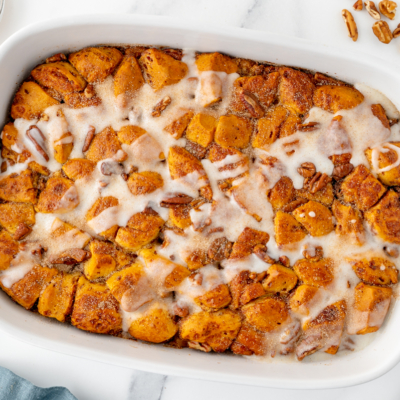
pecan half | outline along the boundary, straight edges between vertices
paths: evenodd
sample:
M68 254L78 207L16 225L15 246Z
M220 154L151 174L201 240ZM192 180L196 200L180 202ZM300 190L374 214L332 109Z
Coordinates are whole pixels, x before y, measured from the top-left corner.
M389 44L393 38L393 36L388 24L386 21L378 21L376 22L375 22L372 28L373 31L375 35L379 40L381 42L385 44Z
M293 201L289 203L282 207L281 211L288 213L292 212L297 208L302 205L308 202L308 200L306 199L300 198L298 199Z
M348 10L344 9L343 11L342 9L342 16L346 25L348 31L348 35L354 42L357 41L358 37L358 31L357 26L352 15Z
M170 105L172 100L170 96L166 96L158 103L156 105L153 109L152 114L150 114L154 117L160 117L162 112Z
M354 3L353 8L356 11L361 11L363 8L363 2L362 0L358 0Z
M95 129L93 126L89 126L89 129L84 141L83 147L82 148L82 152L84 152L88 151L91 143L95 135Z
M166 198L161 201L160 206L166 208L177 207L175 206L185 205L191 203L193 200L193 198L184 194L176 194L175 196L169 197Z
M379 9L382 14L383 15L391 20L393 20L395 17L396 12L397 4L396 2L387 0L384 0L379 2Z
M228 241L225 237L215 239L211 245L207 253L208 257L212 260L218 262L223 260L229 258L232 248L232 243Z
M16 240L20 240L24 238L31 233L32 229L24 223L20 223L17 227L17 228L13 236L14 239Z
M37 140L34 136L34 132L37 132L40 136L44 143L45 142L45 138L43 134L40 130L36 125L31 125L26 132L27 137L31 140L35 147L35 148L39 153L47 162L49 161L49 157L46 152L44 148L39 144Z
M378 10L376 7L374 2L372 1L366 1L365 4L366 9L370 15L372 17L376 20L380 20L380 18L381 18Z
M242 90L239 95L239 97L241 101L244 105L251 116L255 118L259 118L263 117L265 113L257 98L254 94L249 91L245 90Z
M352 172L354 168L353 164L349 163L345 164L336 165L333 170L332 176L335 180L339 180L343 178Z
M309 178L313 176L316 172L316 168L314 164L310 162L304 162L306 163L302 163L300 167L297 170L299 174L305 178Z
M298 130L302 132L306 132L313 131L317 129L319 129L319 123L317 122L310 122L303 124L299 124L297 127Z
M80 263L87 260L91 257L91 253L85 250L77 248L73 248L64 251L57 255L53 255L49 257L49 262L52 264L64 264L71 265Z
M290 267L290 261L288 257L283 255L279 257L279 260L282 265L286 267Z
M392 34L394 39L395 38L396 38L400 36L400 23L395 30L394 30ZM390 122L392 120L389 120L389 124ZM397 124L397 119L396 122Z
M170 56L179 61L181 61L183 57L183 53L182 50L178 49L163 49L163 52Z
M106 176L110 176L114 174L118 175L123 173L123 165L116 162L110 161L105 161L101 163L100 169L102 174Z
M322 189L333 179L326 174L322 174L321 172L317 172L312 178L306 178L306 180L304 186L311 194L315 194L316 193Z

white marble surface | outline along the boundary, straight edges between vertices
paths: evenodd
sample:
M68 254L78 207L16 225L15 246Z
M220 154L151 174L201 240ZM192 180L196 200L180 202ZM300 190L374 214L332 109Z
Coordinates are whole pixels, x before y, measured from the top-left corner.
M359 27L359 41L355 44L348 38L341 17L342 8L350 9L355 0L55 0L6 0L5 14L0 24L0 43L17 30L33 22L68 15L87 13L129 13L163 15L186 20L191 19L209 24L239 27L274 32L316 41L321 43L370 53L381 58L383 63L389 61L400 64L400 38L387 45L380 44L370 29L374 21L366 12L354 14ZM44 387L59 385L66 386L79 400L90 399L102 400L117 399L151 400L210 399L277 398L281 400L296 399L352 400L356 399L373 400L383 397L387 400L396 400L400 398L400 364L384 376L372 382L352 388L330 390L302 391L281 390L226 384L144 373L133 369L120 368L43 350L18 341L0 331L0 364L38 385ZM389 22L392 29L400 22L400 11L396 22Z

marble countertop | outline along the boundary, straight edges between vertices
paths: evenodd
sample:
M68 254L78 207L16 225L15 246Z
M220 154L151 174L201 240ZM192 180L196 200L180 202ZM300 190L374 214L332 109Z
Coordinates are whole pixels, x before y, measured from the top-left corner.
M354 14L359 28L359 40L354 44L348 36L341 15L342 8L350 9L355 0L111 0L6 0L5 12L0 24L0 44L15 31L31 23L61 16L89 13L131 13L170 16L179 19L192 19L198 22L221 26L231 26L272 32L312 40L323 44L365 52L381 58L383 63L389 61L400 64L400 37L388 45L381 44L372 33L371 27L374 21L366 12ZM363 385L344 389L305 391L281 390L220 383L153 374L108 365L40 349L19 341L0 331L0 364L39 386L46 387L59 385L68 387L79 400L94 399L98 400L121 399L150 400L210 399L277 398L285 400L294 398L312 400L322 398L329 400L339 399L344 400L356 399L373 400L385 396L386 400L400 399L400 364L381 378ZM393 30L400 21L399 16L396 21L389 21L390 26Z

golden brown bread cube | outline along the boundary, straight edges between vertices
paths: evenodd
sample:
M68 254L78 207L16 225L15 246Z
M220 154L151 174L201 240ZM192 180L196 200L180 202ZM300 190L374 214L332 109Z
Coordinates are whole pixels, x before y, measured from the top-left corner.
M84 232L79 230L74 226L59 219L60 218L55 218L52 224L51 229L51 233L52 237L62 242L64 235L68 238L73 238L76 243L77 248L79 242L81 248L83 248L90 242L91 236Z
M199 305L204 311L215 311L221 308L226 307L230 303L232 299L229 290L228 286L225 284L221 284L216 287L208 291L202 295L194 299L195 303Z
M128 331L134 338L154 343L159 343L164 342L173 337L177 331L178 328L168 311L162 308L153 307L142 316L132 322Z
M366 150L365 153L368 159L371 168L373 168L372 159L372 155L374 151L378 152L377 165L379 169L383 169L392 165L397 161L398 157L398 153L393 149L386 146L385 148L385 152L382 152L376 149L375 150L369 149ZM391 186L396 186L400 185L400 165L390 169L379 173L377 175L380 181L386 185ZM400 147L400 142L388 142L393 146Z
M86 82L76 69L70 64L64 61L58 61L58 62L42 64L32 70L31 75L40 85L54 90L63 96L73 92L80 92L84 90L86 86Z
M91 253L91 258L84 264L84 274L89 280L93 280L105 277L109 275L117 269L125 266L132 262L133 258L123 252L116 249L112 243L94 240L90 244L89 249Z
M318 287L314 286L303 284L298 286L289 301L289 305L290 309L297 313L308 316L310 311L309 308L310 303L319 290Z
M178 146L174 146L169 149L168 160L169 168L172 179L177 179L184 176L188 174L196 171L201 174L205 174L203 167L201 163L198 159L183 148Z
M45 189L40 193L37 205L35 207L35 211L43 213L66 213L77 207L79 204L79 196L74 184L71 180L58 176L52 176L47 182Z
M325 85L317 87L314 93L313 98L314 105L334 114L343 109L344 110L351 109L357 106L364 101L364 97L361 92L354 88L349 86L341 86Z
M31 170L26 170L18 174L14 173L0 179L0 199L7 201L14 202L18 202L36 204L37 200L36 195L37 195L37 191L33 185L33 174Z
M332 215L329 209L323 205L314 201L310 201L305 204L300 206L293 211L293 215L299 223L303 225L311 235L316 237L325 235L331 232L334 228L332 217Z
M332 209L333 214L336 219L336 226L335 230L336 234L342 236L346 236L346 240L348 239L352 241L355 245L362 245L365 240L365 236L363 222L361 214L358 210L350 206L345 205L336 200L335 200L333 204Z
M32 205L25 203L4 203L0 205L0 223L9 233L14 234L17 230L18 226L23 223L28 226L31 226L35 224L35 213Z
M194 116L191 120L187 128L186 133L186 138L204 147L206 147L211 144L214 139L214 135L216 128L217 124L217 120L211 115L200 113Z
M250 77L241 77L235 80L233 87L233 98L231 106L234 111L241 113L250 114L242 98L242 93L249 93L256 98L259 103L265 110L269 108L275 99L277 93L280 77L279 72L273 72L264 77L259 75Z
M17 143L18 137L18 131L12 122L10 122L5 125L1 134L2 142L1 156L5 159L9 159L16 163L24 163L31 155L29 151L25 149L19 153L11 148Z
M301 224L291 215L278 210L276 214L274 221L275 237L276 242L279 248L280 247L298 242L302 240L307 234Z
M38 174L46 176L49 176L51 172L48 168L40 164L35 161L31 161L28 165L29 169Z
M301 118L294 114L289 114L285 121L284 121L280 127L279 136L279 138L284 138L292 135L297 132L298 126L302 122Z
M85 93L81 92L75 92L64 96L64 103L70 108L75 109L79 109L89 107L96 107L100 105L102 103L101 98L96 95L94 95L91 97L86 96ZM85 91L86 92L87 88Z
M372 174L364 165L360 164L344 180L341 185L341 192L345 201L352 204L355 204L360 210L365 211L374 206L383 195L385 193L386 189Z
M111 207L115 207L119 205L118 199L112 196L104 196L106 197L101 197L97 199L89 210L86 215L86 221L89 222L93 219L101 214L105 210ZM118 225L116 224L104 231L99 234L108 240L114 240L115 236L118 229Z
M76 69L89 83L100 82L106 79L115 69L122 59L122 55L120 51L111 47L89 47L69 55L69 61Z
M120 303L125 293L130 290L135 288L140 279L144 276L144 270L142 265L138 263L134 263L123 269L116 272L108 278L106 282L107 286L110 290L113 295Z
M236 338L234 343L239 343L244 346L252 352L250 353L261 356L265 354L267 349L267 345L266 341L265 334L261 333L254 329L247 323L243 323L241 328ZM233 352L237 354L234 350Z
M129 145L143 135L147 133L144 129L138 126L128 125L122 127L121 128L118 132L118 138L120 142Z
M283 176L274 186L271 190L268 195L268 199L274 209L279 209L294 200L295 195L295 191L293 183L291 179L285 176Z
M14 119L23 118L28 120L40 118L45 109L54 105L59 104L59 102L50 96L35 82L24 82L15 95L11 108L11 117Z
M96 164L90 160L77 158L78 159L73 159L69 160L63 165L62 169L66 176L73 181L80 179L85 178L90 176L94 170L96 166Z
M215 142L220 145L224 147L231 147L244 148L248 146L252 132L252 128L251 124L249 120L235 115L223 115L225 116L220 116L215 133Z
M232 58L216 52L212 53L204 53L197 56L196 63L197 68L199 72L207 71L224 72L228 74L237 72L237 65Z
M300 189L296 189L295 194L296 192L296 197L299 197L304 199L316 201L321 203L326 206L331 206L334 199L334 195L332 183L328 183L325 187L315 193L314 194L309 192L310 191L304 188Z
M240 355L245 355L249 356L254 354L255 353L244 345L235 340L232 344L230 348L233 354Z
M122 150L116 134L112 127L107 127L101 132L97 134L94 138L91 143L88 151L86 154L87 159L91 161L96 163L102 160L106 159L111 158L116 155L118 151Z
M171 134L171 136L178 140L182 137L186 130L194 115L193 111L188 111L180 117L179 118L175 120L164 128L165 131Z
M242 258L246 257L252 253L255 246L260 245L265 246L269 240L269 234L265 232L246 227L243 231L239 236L237 240L234 244L232 248L232 252L230 258L233 259L238 258Z
M76 273L74 274L62 273L57 274L42 292L39 298L38 309L39 313L47 317L54 318L61 322L64 322L67 316L71 314L74 299L78 281L80 275Z
M128 177L127 185L131 193L136 196L142 195L146 194L151 193L163 186L163 181L162 177L159 173L150 171L145 171L141 172L135 173L130 174L129 179Z
M386 129L390 129L390 124L385 112L385 111L381 104L372 104L371 106L371 110L374 116L378 118L382 123L382 124Z
M115 241L118 244L129 251L136 251L148 244L155 239L156 239L164 222L158 215L153 215L142 212L143 213L138 213L132 216L128 222L127 227L123 228L119 228Z
M0 285L3 290L15 301L25 308L30 310L39 297L40 293L58 272L58 269L52 269L40 266L41 265L35 265L23 278L13 284L10 288L6 288L0 280Z
M60 164L64 164L68 159L73 149L74 143L74 136L69 132L65 132L59 139L53 143L54 155L55 160Z
M297 282L297 277L295 273L292 269L285 267L279 264L274 264L268 268L267 274L266 278L262 281L262 285L266 293L273 294L279 293L281 294L285 294L289 292L296 286Z
M119 304L105 284L97 283L97 284L89 282L84 276L81 276L78 282L74 304L71 319L71 323L79 329L91 332L105 334L118 334L122 329L122 320L119 311Z
M181 321L179 329L179 336L183 339L191 341L195 341L201 343L207 343L212 347L214 351L223 351L228 348L237 335L241 326L241 318L238 313L225 309L214 312L208 312L204 311L190 315Z
M387 259L380 257L372 257L370 258L356 258L348 260L358 278L368 284L377 285L387 285L396 284L398 281L398 271L393 263Z
M130 97L144 84L144 80L142 74L139 64L137 60L134 56L124 56L114 75L114 95L117 97L122 94L126 96Z
M182 79L186 76L188 69L187 65L183 62L176 60L162 51L154 48L142 52L139 62L145 73L147 81L155 92L166 86L178 83Z
M203 267L203 266L207 265L208 261L207 252L203 250L198 250L198 249L193 251L184 258L184 260L187 264L187 268L191 271L193 271Z
M334 270L334 265L333 261L329 258L323 258L318 261L312 261L307 259L303 259L299 260L294 264L293 268L295 272L299 278L304 284L313 286L318 287L326 287L333 281L334 277L333 268Z
M392 289L383 287L369 286L362 282L361 282L354 288L354 308L355 312L351 321L350 320L349 333L352 334L358 334L360 335L374 332L378 330L383 323L390 305L392 293Z
M280 328L282 325L289 317L288 309L284 301L273 298L264 297L256 300L243 306L241 310L245 318L246 322L259 331L266 333Z
M182 265L175 263L164 257L157 254L156 250L153 248L148 248L140 251L140 254L145 262L146 268L159 268L161 265L163 270L169 272L165 277L162 283L165 289L170 290L177 286L186 278L190 275L190 271Z
M314 319L306 323L303 327L304 332L300 340L297 344L295 353L299 361L303 360L307 356L312 354L319 350L322 350L329 354L336 354L339 348L344 327L347 309L346 302L343 300L332 304L327 307Z
M389 190L379 203L363 214L365 219L372 229L372 232L379 236L384 241L400 244L400 220L399 222L400 204L398 194L392 190Z
M248 303L253 300L264 295L265 291L262 286L260 282L255 282L251 279L249 271L241 271L230 281L229 286L232 298L232 301L230 305L230 309L237 309L243 305Z
M191 208L186 206L181 206L177 207L173 207L169 209L169 218L172 225L177 227L181 229L185 229L189 227L192 223L190 215L190 212Z
M253 147L263 149L267 149L271 145L278 139L282 125L286 120L289 114L288 110L284 107L279 105L268 111L267 115L263 118L259 119L257 123L257 131L253 139L252 144Z
M9 268L12 260L17 255L19 251L19 247L18 242L14 241L10 234L7 231L3 230L0 233L0 270L5 270Z
M279 88L279 97L281 104L290 109L297 114L304 114L313 106L313 94L315 87L308 75L300 71L285 67L279 69L281 77Z

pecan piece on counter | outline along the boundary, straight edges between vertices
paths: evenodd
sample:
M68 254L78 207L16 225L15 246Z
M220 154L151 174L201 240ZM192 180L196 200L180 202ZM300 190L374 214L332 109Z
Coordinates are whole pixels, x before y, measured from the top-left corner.
M32 229L24 223L23 222L18 225L13 237L16 240L20 240L24 238L31 233Z
M400 23L395 29L392 34L394 39L395 38L396 38L400 36ZM391 126L399 121L396 119L389 119L389 122L390 126ZM396 121L397 122L392 122L392 121Z
M319 123L317 122L310 122L303 124L299 124L297 127L298 130L302 132L308 132L313 131L319 129Z
M312 178L306 178L304 185L305 188L312 194L314 194L323 189L326 185L332 181L332 178L325 173L323 175L321 172L317 172Z
M57 255L53 255L49 257L49 262L52 264L64 264L71 265L80 263L87 260L91 257L91 253L85 250L77 248L73 248L64 251Z
M340 164L335 166L333 170L332 176L335 180L339 180L343 178L352 172L354 168L353 164L349 163L345 163L347 164Z
M152 114L150 114L154 117L160 117L162 112L170 105L172 100L170 96L166 96L158 103L156 105L153 109Z
M31 140L39 154L48 162L49 161L49 157L46 152L44 148L39 144L38 139L34 137L34 132L38 133L44 144L46 139L43 134L40 130L36 125L31 125L26 132L27 137Z
M373 31L375 35L379 40L381 42L385 44L389 44L393 38L393 36L388 24L386 21L378 21L376 22L375 22L372 28Z
M163 199L160 204L161 207L168 208L174 207L182 205L186 205L192 202L193 198L187 195L178 193L174 196L168 197Z
M346 25L348 31L348 35L354 42L357 41L358 37L358 31L357 26L352 15L348 10L344 9L343 11L342 9L342 16Z
M230 254L232 250L232 243L228 241L225 237L223 237L215 239L208 250L207 254L210 259L218 262L223 260L229 258Z
M83 147L82 148L82 152L84 152L88 151L91 143L95 135L95 129L93 126L89 126L89 129L84 141Z
M314 164L310 162L304 162L306 163L302 163L300 167L297 170L299 174L305 178L310 178L315 175L316 171L316 168Z
M391 20L393 20L395 17L397 5L397 3L393 1L388 0L384 0L379 2L379 10L382 14L383 15Z
M358 0L354 3L353 8L356 11L361 11L363 8L363 2L362 0Z
M264 116L264 110L260 104L257 98L254 94L249 91L245 90L242 90L239 95L239 97L241 101L244 105L252 117L256 118L260 118Z
M370 16L376 20L380 20L380 18L381 18L378 10L376 7L374 2L372 1L365 1L365 5L366 9L370 15Z

